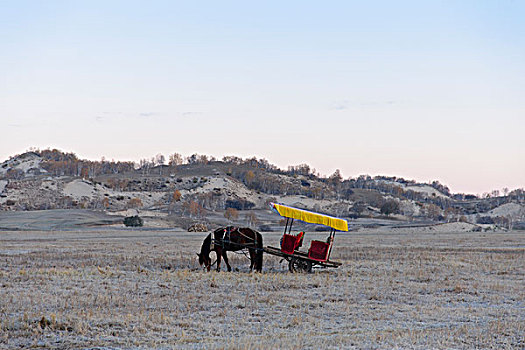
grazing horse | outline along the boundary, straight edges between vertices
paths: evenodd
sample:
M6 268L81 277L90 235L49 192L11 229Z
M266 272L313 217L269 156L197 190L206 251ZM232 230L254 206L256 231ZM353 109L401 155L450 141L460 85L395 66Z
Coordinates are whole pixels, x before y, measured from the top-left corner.
M215 251L217 258L217 271L220 271L221 256L223 257L229 271L231 271L227 256L226 251L238 251L244 249L248 249L251 262L250 271L262 272L263 258L263 242L262 235L258 232L249 228L240 228L229 226L228 227L220 228L211 233L205 238L201 248L201 252L197 254L199 258L199 264L205 266L209 272L212 264L210 256L211 250ZM213 233L213 242L212 240Z

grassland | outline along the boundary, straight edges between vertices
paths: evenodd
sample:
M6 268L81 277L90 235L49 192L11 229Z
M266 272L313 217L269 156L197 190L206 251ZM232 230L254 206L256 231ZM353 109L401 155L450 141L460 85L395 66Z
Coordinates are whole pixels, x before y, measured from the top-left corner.
M525 347L525 234L521 232L499 233L452 233L341 234L336 237L333 259L344 263L339 269L318 270L311 274L290 274L278 258L265 255L264 274L251 274L247 271L249 263L243 255L230 254L230 262L238 272L205 273L198 267L196 254L205 235L173 231L135 230L82 230L65 232L35 231L0 232L0 348L260 348L474 348L521 349ZM280 235L266 232L265 244L276 245Z

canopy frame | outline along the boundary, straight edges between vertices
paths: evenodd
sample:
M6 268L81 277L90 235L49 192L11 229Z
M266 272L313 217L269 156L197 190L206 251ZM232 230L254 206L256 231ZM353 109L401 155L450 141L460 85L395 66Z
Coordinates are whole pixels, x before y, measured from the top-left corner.
M286 220L284 232L286 234L288 229L288 234L291 234L291 230L293 225L294 219L292 218L288 218L287 216ZM288 226L289 224L289 228Z
M326 215L292 207L281 204L274 203L270 203L271 208L277 212L280 215L287 218L285 229L285 233L288 226L288 219L291 219L291 223L289 229L291 232L291 227L294 219L300 220L308 223L319 224L330 227L334 230L343 231L348 231L348 224L346 220L339 218L333 217Z

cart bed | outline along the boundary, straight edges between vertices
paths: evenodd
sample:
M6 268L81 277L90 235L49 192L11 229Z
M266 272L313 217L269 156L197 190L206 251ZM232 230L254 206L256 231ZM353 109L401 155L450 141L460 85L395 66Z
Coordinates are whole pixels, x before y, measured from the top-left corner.
M306 261L310 261L313 266L319 265L325 267L333 267L337 268L343 264L340 262L327 260L325 261L321 261L309 258L308 253L299 251L295 251L293 254L289 254L282 252L280 248L268 246L262 249L265 251L263 252L273 255L282 257L288 260L292 258L300 259Z

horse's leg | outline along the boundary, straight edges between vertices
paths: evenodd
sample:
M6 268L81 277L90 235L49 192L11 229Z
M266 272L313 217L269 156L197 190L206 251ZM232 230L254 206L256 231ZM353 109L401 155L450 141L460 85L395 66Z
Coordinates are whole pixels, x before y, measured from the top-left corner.
M254 265L255 261L255 251L253 249L249 248L248 250L249 250L251 264L250 265L250 272L254 271L253 270Z
M217 259L217 269L216 267L217 272L220 272L220 267L222 251L222 248L218 248L216 251Z
M228 252L224 249L222 252L222 257L223 257L225 262L227 266L228 272L232 272L230 271L232 270L228 260L227 253Z

